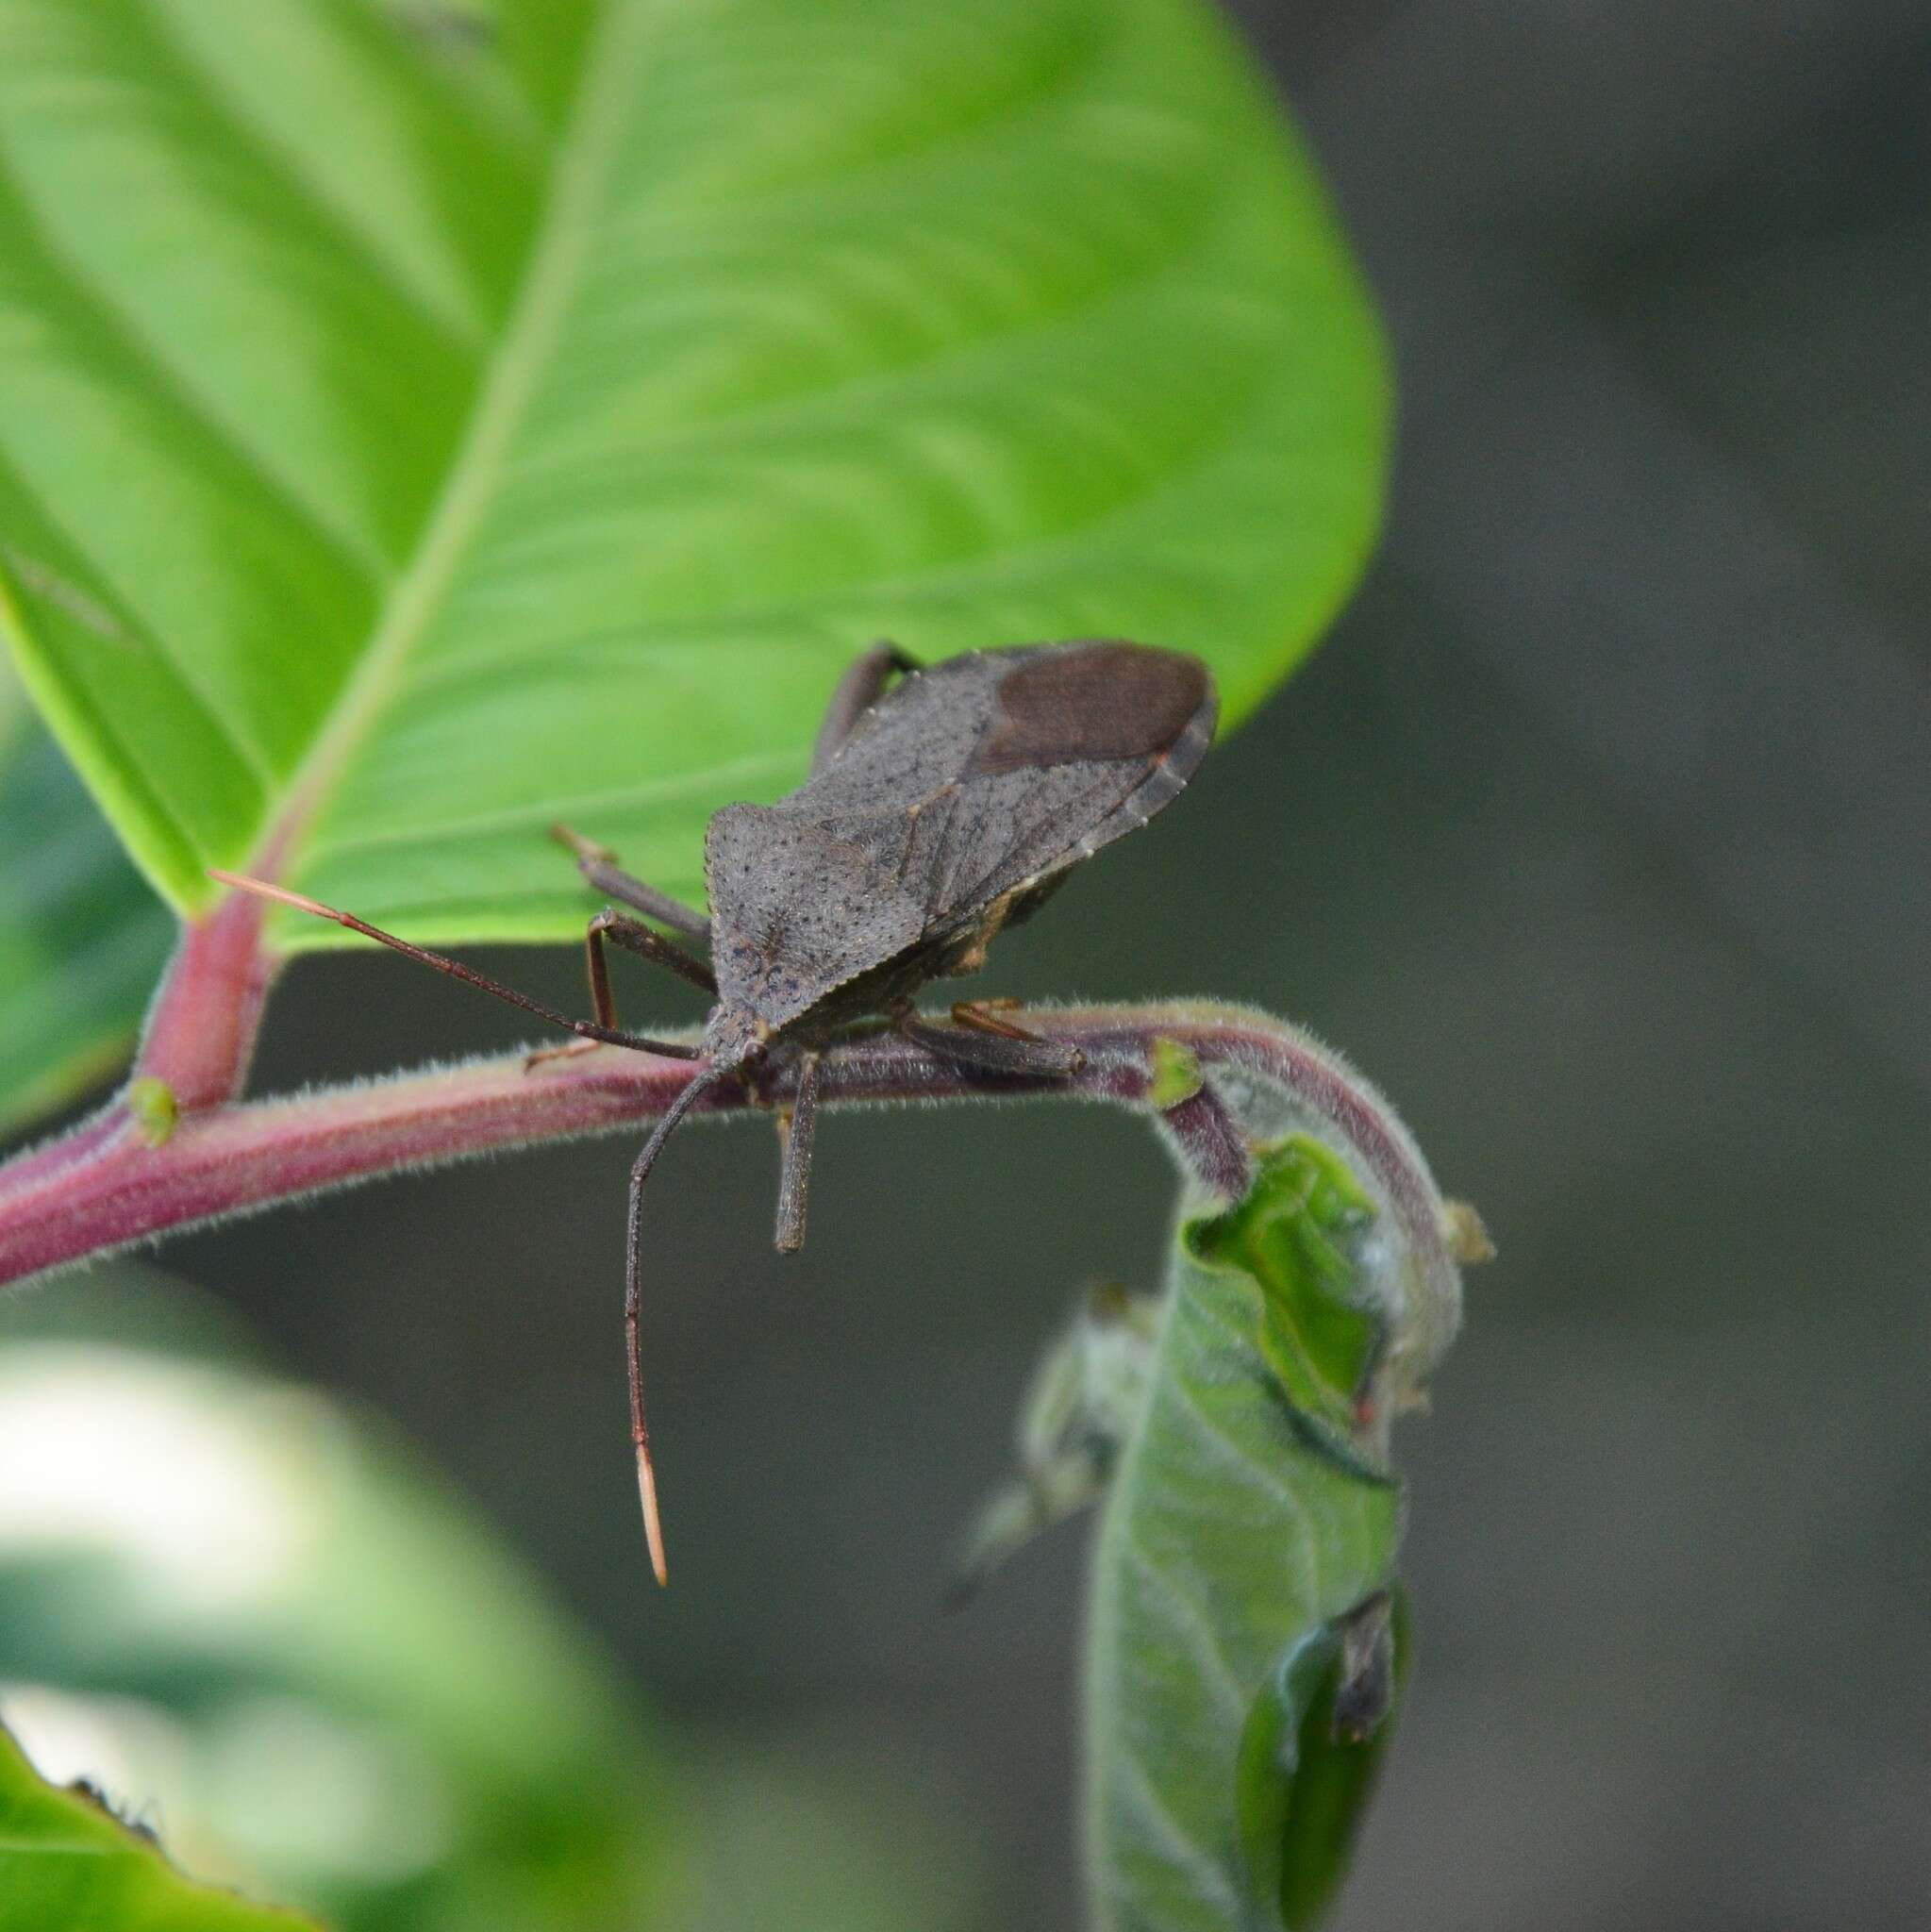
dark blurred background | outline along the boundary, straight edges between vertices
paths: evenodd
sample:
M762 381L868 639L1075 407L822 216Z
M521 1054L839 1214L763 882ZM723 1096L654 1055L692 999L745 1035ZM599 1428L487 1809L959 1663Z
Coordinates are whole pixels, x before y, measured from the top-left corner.
M1904 0L1637 0L1515 8L1422 0L1240 8L1320 156L1394 337L1403 417L1390 534L1367 586L1315 661L1212 760L1181 808L1088 872L997 957L987 991L1101 997L1204 992L1265 1004L1340 1044L1399 1102L1446 1186L1481 1205L1502 1257L1472 1277L1467 1332L1399 1449L1414 1480L1407 1557L1421 1653L1399 1743L1340 1922L1346 1927L1921 1927L1931 1924L1931 1446L1926 1431L1930 830L1931 11ZM1028 1552L962 1616L939 1608L954 1538L1007 1462L1010 1418L1031 1363L1085 1277L1157 1269L1172 1191L1157 1148L1124 1118L1042 1108L829 1119L807 1253L781 1262L769 1248L774 1151L750 1127L697 1133L674 1149L654 1200L650 1374L677 1582L649 1589L624 1438L618 1254L627 1145L602 1141L385 1187L174 1244L163 1258L240 1304L295 1366L387 1410L457 1474L674 1717L915 1794L975 1870L987 1932L1062 1932L1080 1919L1072 1828L1079 1534ZM258 1087L279 1088L524 1037L486 1003L384 958L299 965L272 1008ZM578 962L559 950L494 962L551 999L577 999ZM641 980L629 1008L664 1013L678 996Z

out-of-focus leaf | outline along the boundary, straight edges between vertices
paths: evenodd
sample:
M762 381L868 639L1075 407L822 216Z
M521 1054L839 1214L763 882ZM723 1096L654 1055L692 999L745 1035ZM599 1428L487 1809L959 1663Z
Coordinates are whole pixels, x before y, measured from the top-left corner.
M1372 1751L1313 1735L1331 1719L1335 1660L1374 1616L1362 1608L1390 1585L1402 1517L1401 1486L1384 1458L1374 1374L1405 1334L1453 1330L1443 1311L1419 1307L1420 1281L1383 1225L1372 1189L1320 1140L1291 1132L1262 1146L1251 1191L1227 1211L1188 1215L1175 1243L1168 1308L1143 1411L1126 1447L1099 1534L1089 1684L1089 1853L1101 1925L1119 1932L1300 1932L1338 1882L1372 1767ZM1346 1691L1355 1718L1382 1716L1378 1650L1361 1659Z
M713 1756L697 1773L691 1806L693 1899L679 1932L964 1932L984 1924L982 1888L964 1849L970 1840L946 1830L946 1815L921 1783L876 1762L862 1765L824 1753L742 1746Z
M1036 1536L1102 1497L1123 1444L1141 1408L1161 1312L1157 1297L1130 1294L1116 1283L1102 1283L1083 1294L1072 1322L1042 1356L1022 1405L1016 1432L1019 1475L990 1497L972 1525L956 1567L952 1593L957 1602L970 1596L992 1571Z
M1307 649L1357 575L1379 509L1386 403L1376 331L1317 183L1249 60L1207 0L743 0L683 8L627 0L316 6L309 0L0 0L0 617L36 699L147 875L184 911L208 901L208 864L244 865L286 830L291 883L425 939L561 939L581 929L578 881L543 837L553 819L576 821L668 890L695 892L703 822L728 798L772 796L801 776L818 713L842 664L880 634L929 658L998 641L1106 632L1190 647L1211 660L1236 718ZM281 914L289 945L343 943L341 928Z
M140 876L58 748L24 708L10 670L0 658L0 1134L64 1102L116 1063L127 1047L172 943L175 922Z
M153 1838L123 1822L86 1790L57 1790L39 1777L12 1738L0 1726L0 1932L300 1932L312 1922L187 1879L170 1864Z
M311 1392L233 1365L90 1341L64 1291L0 1308L0 1712L48 1777L90 1777L137 1818L152 1821L185 1871L318 1909L349 1932L592 1932L669 1924L674 1818L657 1746L594 1655L505 1554L377 1428ZM121 1272L119 1321L139 1329L141 1295ZM178 1339L178 1318L163 1305L158 1325ZM66 1923L118 1930L119 1921L82 1917Z

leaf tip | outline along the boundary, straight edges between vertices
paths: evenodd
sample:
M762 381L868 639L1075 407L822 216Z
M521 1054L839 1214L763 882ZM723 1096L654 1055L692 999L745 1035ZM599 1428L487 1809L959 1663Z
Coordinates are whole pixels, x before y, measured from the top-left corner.
M1443 1204L1442 1237L1454 1259L1464 1266L1480 1264L1495 1258L1498 1251L1479 1213L1471 1203L1451 1199Z

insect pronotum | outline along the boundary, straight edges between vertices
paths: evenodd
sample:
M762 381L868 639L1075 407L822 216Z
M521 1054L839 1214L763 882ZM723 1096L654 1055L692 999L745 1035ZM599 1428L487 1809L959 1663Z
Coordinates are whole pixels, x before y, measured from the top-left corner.
M759 1068L794 1071L774 1236L780 1251L802 1245L821 1065L860 1020L877 1020L953 1063L983 1071L1066 1077L1082 1064L1077 1050L1032 1032L992 1002L956 1004L949 1025L918 1015L912 998L929 981L978 971L996 934L1035 912L1074 866L1170 803L1190 779L1213 735L1218 701L1208 670L1191 656L1114 641L1083 641L972 652L925 669L892 644L879 644L854 663L833 693L804 786L772 805L728 804L707 823L705 863L710 918L622 871L610 852L564 826L555 828L587 879L612 900L710 948L707 961L611 905L589 921L586 941L593 1021L575 1020L462 964L267 881L215 872L225 883L333 921L578 1035L580 1043L532 1055L531 1067L600 1042L697 1062L700 1068L658 1121L631 1169L625 1254L625 1323L632 1436L651 1563L660 1583L668 1574L642 1395L640 1334L642 1190L670 1134L707 1092ZM606 941L675 972L715 997L700 1045L659 1041L621 1028L610 991Z

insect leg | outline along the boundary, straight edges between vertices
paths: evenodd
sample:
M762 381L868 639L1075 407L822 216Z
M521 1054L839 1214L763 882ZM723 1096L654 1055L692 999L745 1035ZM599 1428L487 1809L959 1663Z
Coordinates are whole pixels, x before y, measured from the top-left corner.
M715 998L718 985L709 966L646 925L607 908L589 924L587 941L591 951L591 975L593 991L600 978L604 983L603 1000L608 1002L608 977L604 972L601 942L606 937L624 949L674 972ZM597 1016L603 1024L616 1024L613 1007L607 1017L601 1008Z
M551 827L551 836L576 855L578 869L586 878L608 896L692 937L708 941L710 929L708 920L696 910L620 869L610 851L560 824Z
M642 1191L667 1140L695 1103L729 1076L732 1069L711 1067L691 1080L662 1116L631 1168L626 1228L624 1320L631 1428L647 1543L654 1573L660 1586L668 1582L662 1529L643 1405L641 1345Z
M814 746L810 771L814 776L834 758L861 716L880 698L893 673L910 674L923 668L920 662L892 642L881 641L857 658L844 673L833 693Z
M972 1001L955 1002L950 1008L954 1024L971 1030L1010 1040L1040 1040L1040 1036L1014 1022L998 1017L1003 1013L1016 1011L1022 1008L1024 1003L1017 998L1006 996Z
M613 1026L574 1019L450 958L415 945L354 916L282 888L224 871L210 869L210 875L229 886L332 921L588 1040L681 1059L701 1058L700 1047L626 1033Z
M930 1022L909 1010L893 1018L894 1028L908 1041L963 1067L984 1072L1063 1077L1075 1074L1086 1062L1078 1049L983 1015L978 1023L950 1025Z
M610 985L603 941L608 937L645 958L665 966L714 996L718 988L707 966L643 924L606 907L586 927L586 945L589 980L595 1022L601 1028L617 1029L618 1018ZM595 1041L580 1041L529 1054L524 1060L526 1070L550 1060L572 1058L597 1045Z
M806 1053L798 1063L796 1090L788 1123L781 1114L782 1159L776 1216L775 1245L779 1252L793 1253L803 1246L817 1103L821 1054Z

